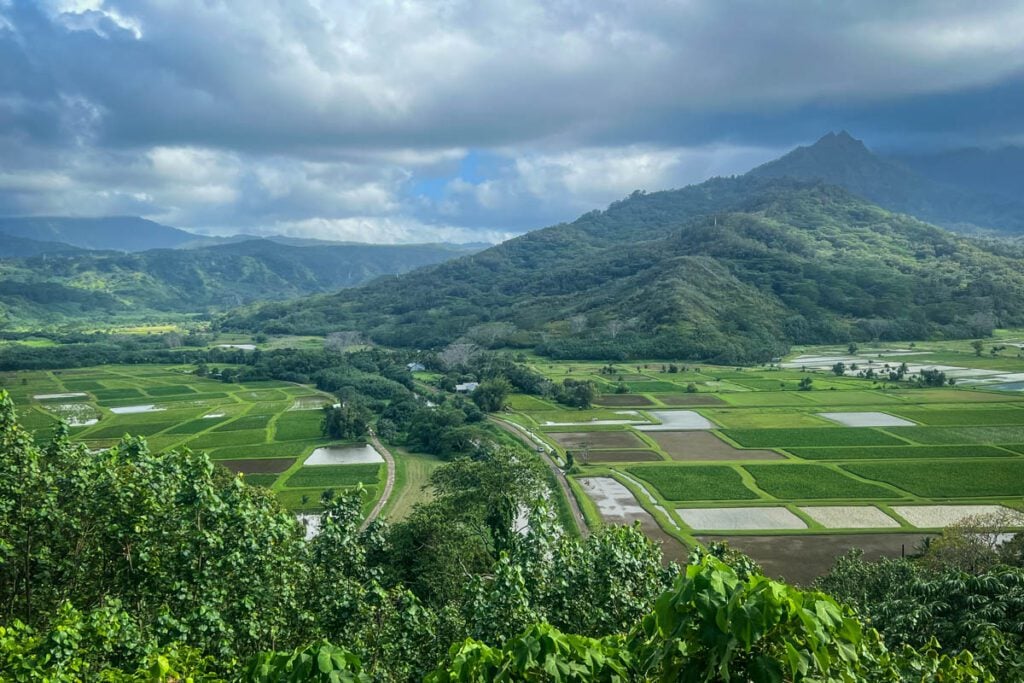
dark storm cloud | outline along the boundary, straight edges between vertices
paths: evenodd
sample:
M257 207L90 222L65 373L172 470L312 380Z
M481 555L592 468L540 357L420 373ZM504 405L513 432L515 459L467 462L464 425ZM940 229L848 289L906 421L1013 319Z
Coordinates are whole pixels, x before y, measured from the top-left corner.
M789 146L842 126L879 143L917 139L992 142L1021 135L1019 78L1024 65L1024 13L1016 2L651 2L387 2L50 0L43 2L0 0L0 213L138 213L186 226L275 230L393 240L472 235L474 228L491 228L490 238L572 216L637 188L655 189L744 170ZM488 159L485 177L460 175L473 154Z

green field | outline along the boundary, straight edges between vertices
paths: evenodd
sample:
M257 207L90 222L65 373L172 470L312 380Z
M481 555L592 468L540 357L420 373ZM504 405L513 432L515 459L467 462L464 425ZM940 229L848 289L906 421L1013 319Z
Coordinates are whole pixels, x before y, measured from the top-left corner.
M383 466L375 464L355 464L353 465L323 465L303 467L285 481L285 486L289 488L322 487L344 487L353 486L360 483L367 484L375 484L379 479Z
M666 500L675 501L743 500L756 499L758 495L745 486L739 472L731 467L719 466L648 465L625 467L627 472L650 483Z
M892 433L921 444L990 444L1019 443L1024 442L1024 425L1018 426L960 427L904 427L887 429Z
M971 446L901 446L859 447L805 448L787 448L786 451L797 457L809 460L866 460L915 459L974 458L1001 457L1013 457L1014 454L1005 449L987 445L975 445Z
M835 427L833 428L798 428L730 430L726 429L722 433L743 447L752 448L776 448L822 446L883 446L905 444L901 440L883 432L870 428L855 428Z
M894 414L924 425L935 426L984 426L1007 425L1024 425L1024 410L1013 406L1002 408L965 409L959 406L953 407L945 406L941 408L921 409L901 409L889 410Z
M747 465L743 468L753 476L758 487L770 495L783 500L844 499L866 499L875 500L901 497L900 495L884 487L859 481L830 468L816 465L784 464L780 465Z
M844 469L865 478L883 481L925 498L952 498L1017 497L1024 496L1024 460L1005 461L947 462L929 463L926 467L916 463L868 463L844 465Z
M288 441L315 438L321 434L321 423L323 419L323 413L319 410L287 411L278 417L275 428L275 441Z
M52 435L59 413L81 404L90 416L99 416L98 424L71 429L72 438L86 443L90 449L114 446L125 434L145 437L154 451L182 447L205 451L215 460L262 458L301 458L319 446L332 443L320 431L322 413L318 410L290 411L296 397L310 396L333 400L307 387L280 382L252 382L245 384L229 384L191 374L191 366L138 365L134 366L108 366L51 371L31 371L0 374L0 386L11 391L23 425L33 432L37 441L46 442ZM278 495L287 506L302 499L282 490L288 480L291 486L316 489L312 509L318 508L320 491L329 488L344 489L361 480L376 482L380 477L357 469L341 475L330 467L316 474L303 469L297 464L282 474L256 473L245 475L245 482L278 489ZM156 411L115 414L110 408L142 406L154 405ZM73 393L85 396L35 399L37 395Z
M517 395L511 406L517 413L510 419L524 425L536 424L557 455L580 450L579 441L590 443L590 459L574 458L579 477L613 477L632 490L633 502L615 496L614 505L640 505L670 535L693 544L697 530L671 522L671 509L783 504L796 514L799 506L829 501L850 505L885 506L900 501L931 505L993 503L1024 507L1024 393L947 386L931 388L833 374L830 366L818 370L716 367L705 364L674 374L663 374L663 361L615 364L613 373L598 374L603 364L535 360L532 366L555 381L567 376L615 381L621 375L631 394L609 394L602 381L598 408L581 411L551 410L550 401ZM645 411L673 409L695 411L714 423L712 431L647 432L630 425L545 426L545 422L584 422L622 417L613 411L625 409ZM975 358L966 343L917 342L912 363L935 363L1012 372L1024 370L1024 360ZM847 427L818 416L824 412L881 412L917 423L911 427ZM835 534L808 519L808 529L727 530L722 534ZM601 518L599 489L586 490L577 488L593 525ZM881 368L879 354L905 343L862 352L865 367ZM798 350L809 356L844 356L846 346ZM631 463L623 456L642 451L668 462L656 464ZM916 532L906 521L899 526L870 529L870 533ZM618 449L605 458L595 444L607 442ZM605 518L620 521L622 513L612 506ZM797 390L805 376L812 379L811 391ZM700 393L682 391L692 381ZM685 461L673 460L680 450L687 454Z

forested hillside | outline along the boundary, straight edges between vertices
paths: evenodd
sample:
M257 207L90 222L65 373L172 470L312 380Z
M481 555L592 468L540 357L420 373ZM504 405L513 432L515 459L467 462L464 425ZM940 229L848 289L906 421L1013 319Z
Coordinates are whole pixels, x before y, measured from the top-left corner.
M82 252L59 256L48 254L25 259L0 261L0 326L21 327L71 320L85 316L103 317L153 312L206 313L261 300L275 300L358 285L383 274L399 273L452 258L468 251L445 245L347 245L291 246L267 240L253 240L204 248L152 250L138 253Z
M342 329L359 330L385 346L438 347L463 337L486 345L530 347L559 358L687 357L732 362L766 360L783 352L789 343L830 343L854 340L979 336L995 327L1024 324L1024 280L1014 248L1001 243L974 241L877 207L837 187L798 181L742 177L716 180L674 191L635 194L603 211L586 214L574 222L530 233L475 255L357 289L293 303L271 304L227 316L224 327L275 332L322 333Z
M85 249L126 251L130 252L161 248L174 248L195 239L195 234L137 217L127 216L111 216L91 218L53 217L0 217L0 235L62 243Z
M929 164L910 158L913 169L897 160L889 160L874 154L859 140L842 130L839 134L829 133L811 146L799 147L786 155L750 171L751 176L822 181L840 186L889 210L908 214L950 229L971 233L980 230L1011 234L1024 234L1024 203L1017 194L1000 193L998 182L988 187L974 179L970 182L965 181L966 172L922 172L921 166ZM997 158L982 159L976 166L991 162L981 177L999 175Z

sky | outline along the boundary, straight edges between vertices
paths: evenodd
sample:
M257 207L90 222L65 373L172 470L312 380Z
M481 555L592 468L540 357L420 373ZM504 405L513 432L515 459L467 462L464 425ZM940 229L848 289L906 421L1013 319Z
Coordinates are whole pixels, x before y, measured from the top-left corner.
M1024 6L1020 1L876 0L547 0L0 0L0 215L134 215L209 234L274 234L383 243L497 241L599 208L634 191L677 188L716 175L738 174L834 130L846 129L875 149L893 150L1024 144Z

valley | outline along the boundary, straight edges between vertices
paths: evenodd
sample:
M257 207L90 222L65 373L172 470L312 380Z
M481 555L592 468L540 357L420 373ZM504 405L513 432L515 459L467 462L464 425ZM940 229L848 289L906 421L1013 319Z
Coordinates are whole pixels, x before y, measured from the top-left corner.
M564 492L569 490L589 532L608 524L638 522L669 558L682 561L697 544L723 540L749 553L777 577L806 584L823 573L850 547L867 547L875 555L902 556L946 526L976 515L998 515L1008 528L1024 526L1024 393L1018 389L1024 368L1021 333L1001 330L983 353L966 342L912 342L841 347L803 347L771 364L736 367L666 361L588 364L525 356L522 367L554 384L570 381L593 383L595 395L589 408L570 408L546 396L511 393L493 419L530 446L546 450L569 489L551 485L566 532L577 533ZM387 519L402 520L418 501L429 501L429 475L442 461L390 435L396 485L388 500L379 501L388 474L382 455L363 438L340 440L324 436L322 407L336 402L335 395L306 384L271 380L223 382L220 374L243 373L247 365L225 363L197 377L195 365L117 365L4 373L0 382L17 403L21 420L42 444L51 439L59 418L68 421L72 439L96 453L116 445L124 434L144 437L154 451L187 448L207 453L213 462L274 493L283 506L297 513L318 514L327 499L360 486L364 516L379 503ZM222 336L208 347L241 359L256 353L286 353L297 341L312 351L323 341ZM429 392L442 392L441 374L415 370L410 378ZM945 374L940 386L925 385L932 368ZM798 555L784 550L792 542L802 543Z

